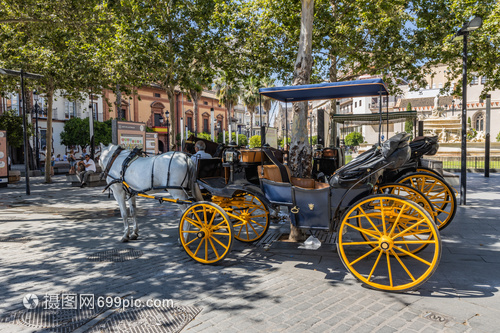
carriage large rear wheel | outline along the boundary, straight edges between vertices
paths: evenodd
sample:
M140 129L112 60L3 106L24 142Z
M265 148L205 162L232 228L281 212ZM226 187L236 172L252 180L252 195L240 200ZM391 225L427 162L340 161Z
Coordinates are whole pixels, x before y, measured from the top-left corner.
M436 224L436 212L432 204L423 193L416 189L408 185L399 183L388 183L378 186L378 192L385 194L391 194L403 197L417 204L426 210L433 219ZM407 250L413 253L417 253L418 252L427 246L427 244L422 244L418 246L411 246L407 245L405 246ZM397 225L396 228L398 230L403 230L406 226L404 221L400 219L398 227ZM424 234L424 236L415 235L415 237L422 239L425 236L429 237L431 234ZM408 208L408 213L418 214L419 213ZM366 235L362 233L363 238L368 239Z
M436 224L439 230L441 230L448 226L455 216L457 208L457 202L454 190L443 178L427 173L420 173L416 172L401 177L395 182L409 185L419 190L427 197L434 207L437 215L436 218Z
M442 178L443 176L438 172L433 169L421 166L419 166L416 168L416 172L421 173L428 173Z
M263 201L257 196L251 193L241 193L230 198L216 197L212 197L212 201L222 207L233 222L234 236L237 240L244 242L254 242L262 238L269 228L270 222L269 210Z
M208 202L197 202L188 207L181 218L179 226L179 233L181 244L188 255L193 259L201 263L210 264L223 260L231 251L233 240L233 230L231 221L224 210L216 204Z
M431 216L419 205L405 198L388 194L381 194L367 197L355 203L344 215L337 234L337 248L341 259L346 268L360 281L373 288L390 291L404 291L416 288L426 281L435 271L440 260L441 252L441 239L437 228ZM415 254L413 248L422 248Z

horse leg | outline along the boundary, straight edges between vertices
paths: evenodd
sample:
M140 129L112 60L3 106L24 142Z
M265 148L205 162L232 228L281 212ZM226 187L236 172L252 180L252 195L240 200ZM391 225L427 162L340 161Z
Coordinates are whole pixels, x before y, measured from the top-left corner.
M137 223L136 214L137 210L136 209L136 198L135 196L131 198L130 198L128 202L130 211L129 212L129 216L132 220L132 230L130 235L130 239L132 240L136 240L138 238L138 234L139 230Z
M118 184L114 184L113 186L112 184L112 189L113 195L119 206L122 219L124 224L124 228L122 238L119 240L122 242L128 242L129 238L128 214L128 211L126 205L126 194L122 187Z

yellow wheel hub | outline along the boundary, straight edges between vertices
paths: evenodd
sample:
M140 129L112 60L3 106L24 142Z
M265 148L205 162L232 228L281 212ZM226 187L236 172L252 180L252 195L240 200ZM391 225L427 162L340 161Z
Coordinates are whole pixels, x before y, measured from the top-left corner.
M390 237L386 235L383 235L379 240L379 245L381 249L387 252L391 250L393 248L394 244L393 239Z

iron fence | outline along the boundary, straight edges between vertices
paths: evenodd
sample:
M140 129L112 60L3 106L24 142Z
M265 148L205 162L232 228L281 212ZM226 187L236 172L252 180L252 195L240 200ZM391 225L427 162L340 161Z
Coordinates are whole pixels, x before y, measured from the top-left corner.
M433 156L431 157L427 157L428 159L440 161L443 163L443 169L461 169L461 157L459 156L454 157L440 156ZM467 156L467 168L474 169L484 169L485 163L485 156ZM490 158L490 169L500 169L500 156L494 156Z

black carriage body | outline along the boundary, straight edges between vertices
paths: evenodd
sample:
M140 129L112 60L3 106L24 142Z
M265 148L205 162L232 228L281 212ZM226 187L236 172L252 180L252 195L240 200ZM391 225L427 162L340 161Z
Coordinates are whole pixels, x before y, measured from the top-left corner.
M292 224L298 228L327 230L332 231L336 230L336 222L342 214L344 210L358 200L372 193L373 187L370 183L366 183L351 189L337 188L330 187L315 189L310 189L304 188L287 183L277 182L262 178L261 183L262 189L270 203L276 206L287 206L290 212Z
M293 177L291 183L277 182L266 179L261 179L261 187L268 200L275 205L283 205L289 207L292 224L299 228L336 231L336 223L347 208L351 206L357 201L373 193L373 186L380 180L385 169L397 169L407 161L411 152L408 143L409 136L405 133L400 133L389 139L380 147L375 147L362 154L340 169L333 175L327 187L323 183L314 182L314 188L305 188L294 185Z

